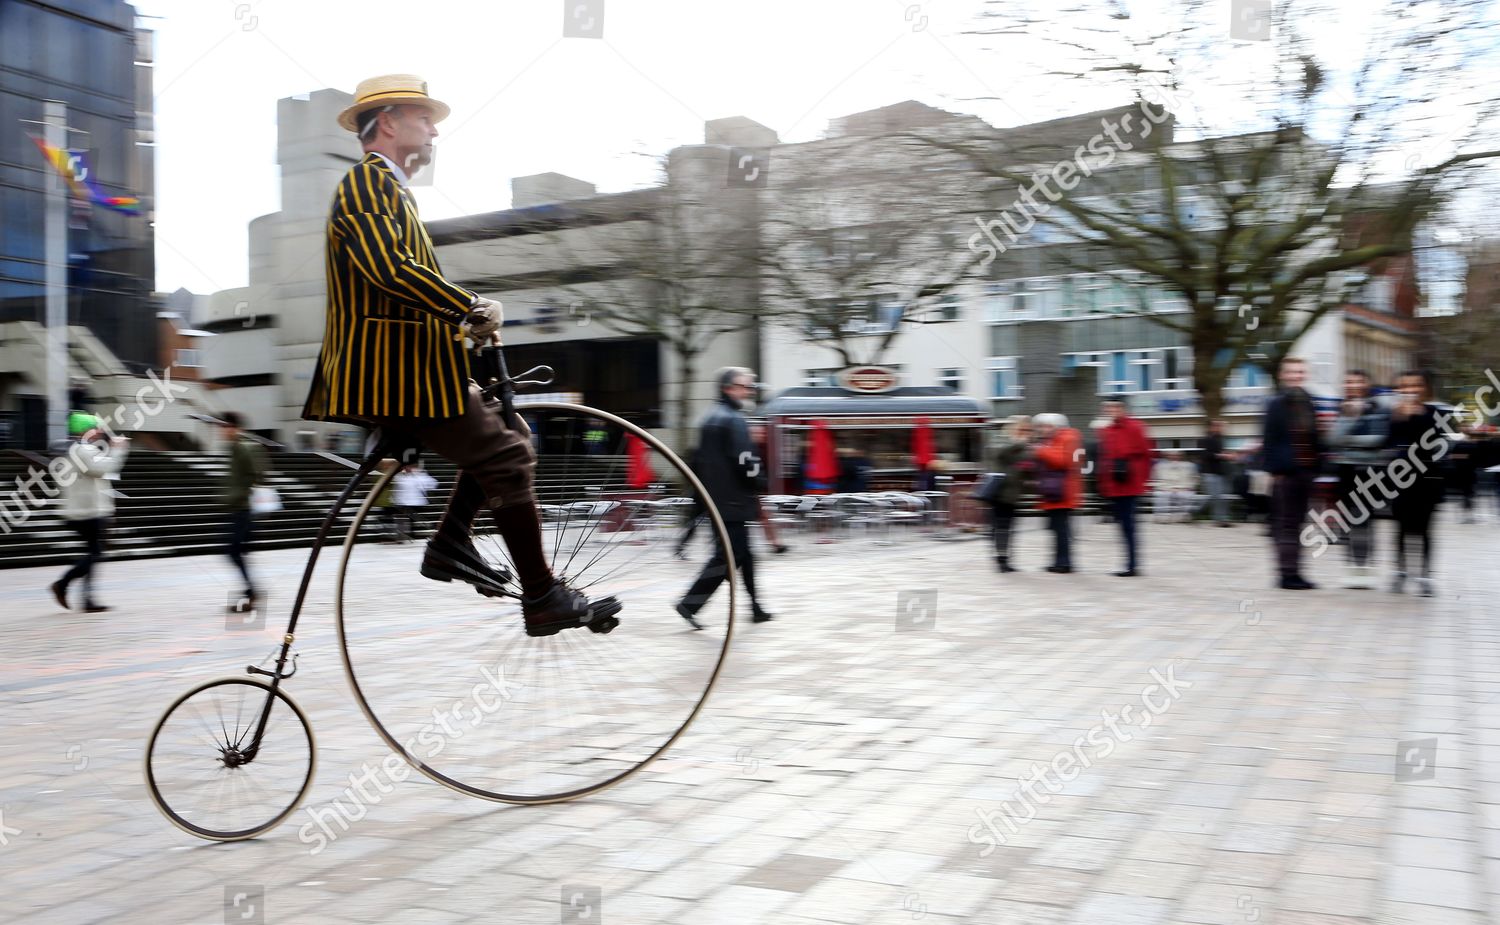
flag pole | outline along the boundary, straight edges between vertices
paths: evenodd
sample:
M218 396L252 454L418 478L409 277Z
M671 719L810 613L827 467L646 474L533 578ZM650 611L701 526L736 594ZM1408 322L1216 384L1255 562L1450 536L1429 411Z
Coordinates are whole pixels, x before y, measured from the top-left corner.
M47 169L44 233L46 269L45 274L47 441L49 446L66 439L68 406L67 393L68 372L67 367L68 322L67 287L67 196L62 176L55 170ZM67 150L67 105L61 101L49 100L44 102L44 140L55 148Z

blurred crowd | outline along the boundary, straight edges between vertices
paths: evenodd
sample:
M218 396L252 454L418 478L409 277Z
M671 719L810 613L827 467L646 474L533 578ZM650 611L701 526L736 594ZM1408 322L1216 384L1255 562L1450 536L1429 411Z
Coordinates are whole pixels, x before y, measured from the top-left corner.
M1379 390L1364 371L1351 370L1343 380L1344 395L1336 413L1320 413L1304 387L1306 363L1291 356L1278 369L1278 392L1267 406L1260 439L1235 448L1226 446L1223 421L1212 420L1196 447L1157 450L1146 426L1120 401L1105 401L1087 437L1057 413L998 420L973 497L988 506L996 565L1001 572L1015 571L1010 549L1015 517L1033 507L1044 515L1053 538L1053 561L1046 571L1066 574L1074 569L1071 518L1092 507L1119 526L1122 549L1121 578L1143 575L1137 518L1151 515L1159 522L1201 522L1227 528L1238 522L1262 522L1271 541L1280 587L1292 591L1313 589L1301 570L1304 553L1345 546L1344 586L1433 594L1434 512L1446 498L1458 507L1465 522L1475 521L1477 499L1490 484L1500 504L1500 438L1493 427L1465 421L1448 406L1433 401L1429 376L1413 369ZM1376 549L1376 522L1389 519L1395 527L1388 551Z

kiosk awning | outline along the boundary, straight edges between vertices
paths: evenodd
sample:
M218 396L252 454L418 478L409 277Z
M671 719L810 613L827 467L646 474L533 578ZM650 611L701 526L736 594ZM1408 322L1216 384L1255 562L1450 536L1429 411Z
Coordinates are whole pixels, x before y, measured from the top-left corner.
M894 389L885 393L862 394L835 387L804 387L789 389L778 394L758 410L761 415L766 417L863 415L879 417L932 415L987 416L987 411L978 400L942 386L914 386Z

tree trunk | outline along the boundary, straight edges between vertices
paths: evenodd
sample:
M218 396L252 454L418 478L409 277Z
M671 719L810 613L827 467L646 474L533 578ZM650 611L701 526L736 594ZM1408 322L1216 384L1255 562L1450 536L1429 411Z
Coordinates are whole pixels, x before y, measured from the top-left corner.
M1213 370L1201 361L1195 361L1194 374L1194 387L1198 391L1200 403L1203 409L1205 424L1220 417L1222 413L1224 399L1223 390L1227 381L1227 374Z
M696 351L678 347L681 374L677 397L675 397L676 413L676 425L674 429L674 451L685 459L691 444L692 422L689 417L689 404L696 374Z

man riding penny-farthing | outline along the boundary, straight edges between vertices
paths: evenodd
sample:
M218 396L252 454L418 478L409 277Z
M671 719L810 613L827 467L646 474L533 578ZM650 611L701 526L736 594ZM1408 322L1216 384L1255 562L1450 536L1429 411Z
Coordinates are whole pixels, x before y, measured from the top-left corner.
M393 75L364 81L338 123L358 136L365 154L340 181L333 195L326 237L327 314L324 338L303 417L371 428L370 451L328 513L309 557L273 667L198 686L170 705L147 743L146 774L150 797L175 825L202 837L225 840L253 837L288 819L310 788L315 762L311 726L281 685L296 669L291 649L319 551L356 491L366 493L347 530L333 598L340 655L357 703L383 741L403 760L443 786L480 798L513 803L551 803L596 792L640 770L670 747L700 710L723 664L732 632L734 561L727 559L731 598L698 617L715 632L687 632L670 599L684 576L670 552L687 498L704 488L677 456L649 431L610 412L564 402L526 401L524 419L513 406L515 387L550 381L509 376L498 343L502 306L445 278L407 183L431 159L437 124L449 112L414 75ZM458 467L440 526L423 549L362 541L377 516L375 502L398 468L381 460L411 463L425 451ZM663 470L646 486L626 467L643 443ZM709 505L715 539L729 549L724 522ZM528 418L547 448L539 461Z
M327 230L328 312L324 340L303 417L352 423L409 435L463 471L421 565L421 575L439 581L461 581L492 597L518 579L527 634L549 635L619 610L608 598L596 603L552 574L545 555L533 487L536 458L523 420L506 421L471 378L465 337L485 342L501 328L502 306L450 282L440 274L432 244L407 187L409 175L430 164L437 123L448 114L448 106L427 97L424 82L399 75L367 81L355 103L339 116L340 124L358 134L366 155L337 186ZM487 506L517 568L514 576L498 570L477 553L471 541L472 522L482 506Z

